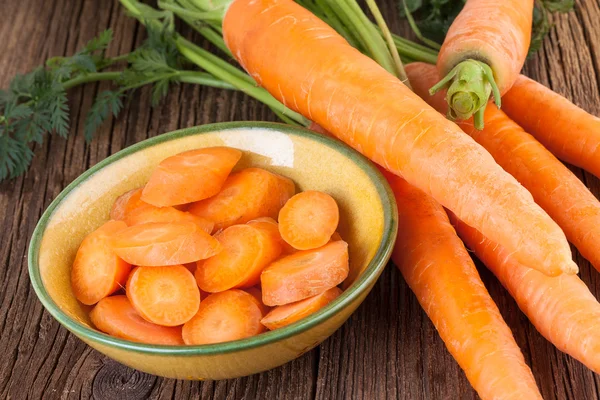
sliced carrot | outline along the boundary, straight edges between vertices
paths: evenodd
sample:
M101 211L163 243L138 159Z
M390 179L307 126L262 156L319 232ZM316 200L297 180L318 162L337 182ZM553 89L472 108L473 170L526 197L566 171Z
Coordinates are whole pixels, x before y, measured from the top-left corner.
M181 325L188 321L197 313L200 303L200 293L193 275L182 265L161 267L136 267L131 273L127 282L126 291L127 297L138 313L147 321L164 326L176 326Z
M264 316L265 316L270 312L271 308L271 307L265 305L262 301L262 291L261 291L259 286L254 286L249 288L245 288L244 291L252 295L255 299L263 315Z
M188 221L196 223L200 228L202 230L209 234L211 233L214 227L214 223L206 218L199 217L188 212L178 210L173 207L156 207L148 204L137 208L126 214L124 220L127 225L130 226L146 223L155 222L175 222Z
M71 271L71 282L74 295L82 304L92 305L114 292L125 284L131 268L130 264L118 257L109 244L109 238L114 234L126 228L126 224L121 221L109 221L85 238L78 249Z
M129 191L123 194L116 199L114 203L110 212L110 218L113 220L124 220L125 216L130 212L135 209L143 205L148 204L141 201L141 196L143 188L138 188Z
M208 258L216 254L222 249L218 241L202 230L194 222L187 222L159 223L149 223L131 226L110 237L110 243L114 251L122 258L133 265L144 266L162 266L183 264Z
M337 228L339 221L339 210L336 202L331 196L325 193L316 191L306 191L297 194L288 200L279 213L279 228L282 238L289 244L299 250L308 250L323 246L328 242Z
M224 342L246 338L256 335L264 331L264 327L260 322L262 312L253 296L241 290L233 289L208 296L200 305L198 312L191 320L184 324L182 332L184 342L189 345L198 345Z
M172 156L162 161L153 173L143 191L142 200L157 207L170 206L195 202L215 195L220 191L222 186L232 169L242 156L242 151L226 147L213 147L188 151Z
M213 293L220 292L233 288L253 286L259 282L262 270L277 258L281 253L281 240L276 232L278 224L263 221L253 223L231 226L214 236L220 243L223 250L216 255L199 263L195 274L198 285L202 290Z
M118 295L102 299L90 312L90 318L97 329L110 335L115 337L142 343L165 345L184 345L182 337L182 327L167 327L158 325L147 321L140 316L131 304L125 295Z
M337 287L334 287L318 295L296 302L276 307L267 314L260 322L270 330L274 330L291 324L298 321L319 310L327 305L341 294L342 290Z
M271 306L282 305L305 299L320 294L342 282L348 275L349 271L348 258L348 244L343 241L331 242L320 248L298 252L280 259L266 268L261 275L261 283L264 304Z
M188 210L191 213L214 221L216 230L223 229L236 224L245 223L253 219L266 216L276 218L281 208L295 192L295 184L289 179L259 168L248 168L235 173L228 178L219 194L211 198L192 204Z

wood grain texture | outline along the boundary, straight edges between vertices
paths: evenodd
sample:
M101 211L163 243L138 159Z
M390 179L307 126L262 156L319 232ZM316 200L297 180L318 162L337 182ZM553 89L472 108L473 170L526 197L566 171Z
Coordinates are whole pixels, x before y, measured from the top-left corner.
M69 96L72 113L72 131L68 140L52 137L36 147L33 165L24 177L0 184L0 384L0 398L15 399L90 399L341 399L473 399L477 398L460 369L446 350L435 330L395 267L389 266L366 301L344 326L318 348L282 367L250 377L218 382L194 382L163 379L127 368L92 350L61 327L41 306L29 282L26 254L29 238L42 212L64 187L88 168L116 151L146 138L175 129L204 123L235 120L276 120L267 108L242 94L187 85L175 86L159 107L151 109L148 89L141 90L127 100L125 109L119 118L106 123L88 147L83 138L83 116L95 96L106 84L91 84L71 91ZM51 56L71 54L104 28L112 27L116 37L109 54L126 53L145 38L144 29L124 15L116 1L72 0L3 0L0 5L3 22L0 27L0 87L4 87L15 73L27 72ZM600 115L600 0L578 0L576 13L554 18L555 28L539 53L527 63L525 72L595 114ZM600 399L600 378L571 358L561 353L538 334L505 291L490 273L480 267L482 278L500 309L533 371L545 399ZM408 35L408 29L399 20L395 0L379 0L393 31ZM576 253L582 277L596 296L600 296L600 275ZM600 180L573 167L574 172L600 197ZM200 39L184 29L186 35L195 40Z

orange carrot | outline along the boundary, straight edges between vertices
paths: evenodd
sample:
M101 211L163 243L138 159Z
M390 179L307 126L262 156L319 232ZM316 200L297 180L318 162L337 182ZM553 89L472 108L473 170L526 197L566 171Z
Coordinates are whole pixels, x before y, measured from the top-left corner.
M244 291L251 295L255 298L257 304L261 310L263 316L268 314L271 309L271 307L265 305L262 301L262 291L261 291L259 286L253 286L255 287L245 288Z
M127 280L126 293L128 299L139 314L148 321L163 326L176 326L181 325L188 321L197 313L200 302L200 293L193 276L188 269L181 265L161 267L135 267Z
M170 157L162 161L153 173L143 191L142 200L155 206L162 207L189 203L201 200L216 195L220 190L227 177L242 155L241 150L225 147L213 147L187 151Z
M125 283L131 268L130 264L118 257L108 244L110 236L126 228L126 224L121 221L108 221L95 231L89 234L82 242L77 252L71 271L71 287L76 298L83 304L92 305L121 288Z
M440 75L445 77L432 88L432 92L448 86L447 100L450 118L466 119L475 116L475 126L480 130L483 126L483 113L492 91L498 108L501 104L500 97L509 90L520 73L528 53L531 37L534 0L467 0L465 5L450 27L438 55L437 68Z
M260 322L270 330L278 329L298 321L316 312L327 305L341 294L342 290L337 287L334 287L320 294L297 302L276 307L267 314Z
M291 0L236 0L231 3L224 18L223 31L227 45L238 60L257 82L288 107L299 112L385 168L425 191L446 207L456 212L459 217L514 253L519 260L543 271L556 267L573 274L578 270L571 258L570 248L562 231L533 200L530 194L496 163L487 151L429 106L396 78L372 60L355 49L325 23Z
M517 79L511 90L503 98L503 109L510 117L538 140L555 155L560 159L586 170L600 178L600 118L588 113L565 98L539 83L521 75Z
M187 221L195 223L199 226L199 228L209 234L211 233L214 227L214 223L209 220L184 211L180 211L172 207L157 207L147 204L133 210L126 214L124 218L125 223L129 226L137 225L145 223L157 222L161 222L165 223L170 222L180 222Z
M261 285L263 297L263 303L269 306L283 305L305 299L319 294L339 284L347 277L349 272L348 257L348 244L343 241L335 241L327 244L321 248L297 252L280 259L268 266L261 274Z
M464 371L471 384L482 399L542 399L530 369L526 364L510 330L481 280L476 268L461 241L457 236L442 207L424 192L411 186L401 178L386 174L397 201L400 227L392 258L423 308L435 326L449 351Z
M597 245L600 241L600 202L574 174L558 160L541 144L507 116L504 112L489 104L485 112L486 126L481 131L474 128L471 120L458 124L462 129L490 152L497 162L531 192L536 202L555 220L564 231L567 237L594 266L600 270L600 249ZM414 63L406 66L406 70L415 91L443 114L446 107L442 92L430 97L425 89L436 80L437 73L435 67L422 63Z
M183 264L209 258L216 254L222 249L218 241L199 228L197 224L187 221L168 223L149 223L131 226L113 235L109 241L115 253L131 264L141 266L162 266Z
M256 285L260 280L260 273L281 254L281 241L278 237L274 236L272 231L277 229L277 224L273 221L274 228L267 221L253 224L235 225L230 227L215 235L223 250L211 258L199 262L195 275L199 287L206 292L221 292L232 288L249 287Z
M246 338L256 335L264 331L264 327L260 324L260 320L263 316L255 298L251 295L241 290L233 289L208 296L201 304L197 314L191 320L184 324L182 333L185 343L189 345L198 345L224 342Z
M323 246L328 243L337 228L339 221L339 210L336 202L331 196L325 193L317 191L305 191L295 195L287 201L279 213L279 230L282 238L293 247L299 250L307 250Z
M227 179L221 191L214 197L192 204L188 210L191 213L215 222L215 230L220 230L236 224L241 224L260 217L266 217L277 218L280 209L290 197L294 195L295 186L292 181L284 177L259 168L248 168L233 174Z
M122 295L118 295L102 299L90 312L90 318L97 329L110 335L115 337L142 343L165 345L184 345L181 327L167 327L154 324L143 319L132 306L126 296Z
M451 219L465 244L473 250L475 254L495 275L516 301L519 307L526 315L539 332L560 350L576 358L596 373L600 373L600 304L581 279L575 275L562 275L558 277L548 277L515 261L506 250L490 241L474 229L459 221L451 214Z
M110 218L113 220L124 220L126 214L139 207L147 204L142 201L141 198L143 188L138 188L129 191L123 194L116 199L110 212Z

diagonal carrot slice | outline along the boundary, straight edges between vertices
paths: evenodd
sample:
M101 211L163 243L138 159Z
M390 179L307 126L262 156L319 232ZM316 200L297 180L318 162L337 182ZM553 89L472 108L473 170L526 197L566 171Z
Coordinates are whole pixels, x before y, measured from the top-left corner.
M264 326L259 322L263 315L254 297L241 290L234 289L213 294L203 300L197 313L191 320L184 324L182 332L184 342L189 345L198 345L224 342L241 339L256 335L264 331Z
M150 344L169 345L184 345L181 332L182 327L167 327L154 324L145 320L138 314L125 295L118 295L102 299L90 312L90 318L97 329L110 335L120 338L137 342Z
M213 293L240 287L249 287L259 283L261 271L281 254L281 240L278 234L277 225L273 219L263 220L240 225L234 225L215 235L216 239L220 242L223 250L216 255L203 261L199 262L195 274L198 285L202 290Z
M260 322L270 330L277 329L291 324L298 321L319 310L327 305L341 294L342 290L337 287L334 287L318 295L296 302L276 307L269 312Z
M219 242L201 229L193 222L186 221L184 222L162 223L149 223L131 226L119 232L111 237L109 242L116 254L131 264L141 266L158 266L179 265L208 258L216 254L222 249Z
M248 168L232 174L226 181L221 191L214 197L194 203L189 207L188 211L194 214L214 221L216 230L224 229L232 225L245 223L256 218L263 217L277 218L280 209L295 192L295 184L289 179L259 168Z
M121 221L109 221L103 225L84 239L77 252L71 271L71 285L75 296L82 304L92 305L114 292L124 285L131 268L130 264L118 257L109 244L109 238L114 234L127 228L126 224Z
M137 225L145 223L158 222L166 223L171 222L182 222L187 221L195 223L199 226L199 228L209 234L211 233L214 227L214 223L206 218L199 217L188 212L178 210L173 207L157 207L147 204L131 211L125 215L124 219L125 223L129 226Z
M311 250L300 251L282 258L268 266L261 274L261 284L264 304L271 306L283 305L317 295L339 284L347 277L349 272L348 257L348 246L346 242L340 240L331 242L320 248Z
M188 269L181 265L161 267L136 267L131 273L127 282L126 295L137 312L147 321L164 326L176 326L181 325L190 320L196 313L200 304L200 293L193 276Z
M212 147L188 151L169 157L161 162L153 173L144 189L141 197L143 201L158 207L170 206L195 202L215 195L220 191L222 186L232 169L242 156L242 152L236 149L224 147Z

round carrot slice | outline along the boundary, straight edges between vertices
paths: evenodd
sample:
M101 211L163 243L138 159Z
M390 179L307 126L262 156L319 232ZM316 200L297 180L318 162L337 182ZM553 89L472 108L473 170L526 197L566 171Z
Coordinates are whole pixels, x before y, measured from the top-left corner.
M184 324L182 332L184 342L189 345L198 345L224 342L242 339L256 335L264 331L264 327L260 322L262 312L253 296L241 290L235 289L209 295L200 305L198 312L191 320Z
M241 224L260 217L265 217L277 218L280 209L295 192L295 184L289 179L259 168L248 168L232 174L226 181L221 191L214 197L192 204L187 211L215 222L215 229L220 230L236 224Z
M193 275L182 265L161 267L136 267L131 273L126 285L126 296L139 314L147 321L164 326L174 326L181 325L188 321L197 313L200 303L200 293Z
M270 330L277 329L291 324L302 319L324 307L340 295L343 291L337 287L334 287L318 295L296 302L276 307L269 312L260 322Z
M212 147L188 151L167 158L160 163L150 178L142 193L142 200L157 207L170 206L195 202L215 195L220 191L222 186L232 169L242 156L242 152L236 149L224 147Z
M280 259L264 269L261 275L261 285L263 297L263 303L269 306L283 305L301 300L320 294L342 282L348 275L349 271L348 258L348 244L343 241L333 241L318 249L300 251Z
M216 255L199 263L195 274L198 285L202 290L213 293L239 287L250 287L260 282L260 275L263 269L277 258L281 253L280 239L274 234L277 227L275 222L260 221L253 224L234 225L215 235L222 247L222 251Z
M139 207L148 204L141 201L141 197L143 188L138 188L129 191L123 194L116 199L114 203L110 212L110 218L113 220L124 220L126 214Z
M214 226L213 222L205 218L199 217L188 212L178 210L173 207L157 207L150 205L144 205L146 206L139 207L126 214L124 218L125 223L129 226L137 225L145 223L157 222L161 222L165 223L170 222L178 222L187 221L195 223L204 231L209 234L212 232Z
M339 210L337 204L333 198L326 193L315 191L306 191L295 195L285 204L279 213L279 227L282 238L293 247L299 250L307 250L320 247L327 243L337 228L339 221Z
M110 237L110 243L114 251L122 258L133 265L144 266L163 266L184 264L208 258L218 253L221 249L220 243L204 231L195 223L187 221L168 223L146 223L129 227Z
M130 264L118 257L109 244L110 236L126 228L126 224L121 221L109 221L85 238L78 249L71 271L71 282L74 295L81 303L88 305L95 304L103 298L111 294L124 285L131 268Z
M131 304L125 295L118 295L102 299L90 312L90 318L97 329L110 335L115 337L142 343L165 345L184 345L181 331L182 327L167 327L158 325L147 321L140 316Z

